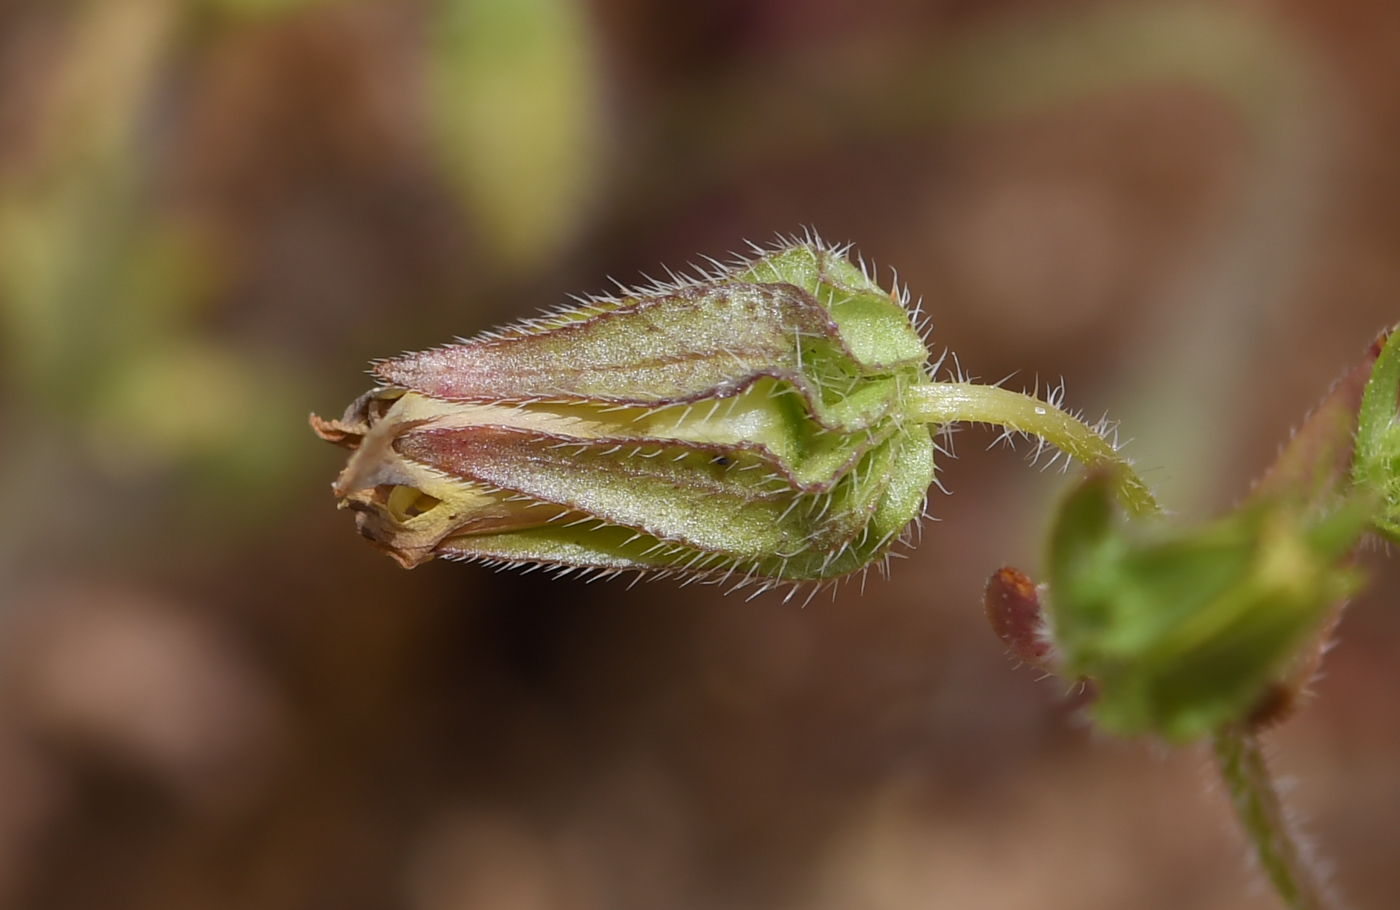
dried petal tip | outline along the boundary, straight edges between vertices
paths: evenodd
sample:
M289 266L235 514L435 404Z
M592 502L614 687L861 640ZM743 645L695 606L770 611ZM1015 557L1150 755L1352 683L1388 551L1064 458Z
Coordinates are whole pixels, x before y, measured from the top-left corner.
M605 572L640 570L722 579L795 581L832 579L879 560L918 514L935 471L929 428L909 416L908 390L930 382L927 352L900 297L883 290L838 251L809 239L698 278L587 303L461 343L385 361L374 369L385 385L366 393L338 420L311 419L320 437L354 450L334 488L366 536L408 567L439 555L505 565L533 564Z

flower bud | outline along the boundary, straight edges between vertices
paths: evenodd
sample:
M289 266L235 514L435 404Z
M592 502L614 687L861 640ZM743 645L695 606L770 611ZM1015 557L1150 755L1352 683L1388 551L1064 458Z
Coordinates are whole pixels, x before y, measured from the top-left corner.
M1329 628L1338 604L1356 590L1362 579L1346 559L1370 521L1375 506L1366 496L1346 499L1326 512L1303 511L1290 499L1259 499L1222 518L1176 535L1143 540L1123 527L1116 514L1109 477L1101 473L1092 476L1066 499L1052 532L1050 552L1055 638L1063 652L1066 675L1092 677L1099 685L1096 719L1104 728L1122 735L1156 734L1173 741L1188 741L1228 724L1268 722L1280 697L1292 701L1291 685L1301 685L1314 666L1319 634Z
M370 540L410 568L434 556L607 572L639 570L723 578L799 581L836 578L879 560L920 511L934 472L934 444L927 425L909 416L908 389L930 382L927 353L902 299L882 290L840 251L804 241L699 278L594 300L460 343L376 363L373 373L384 384L355 401L340 420L311 419L320 436L355 450L333 488Z

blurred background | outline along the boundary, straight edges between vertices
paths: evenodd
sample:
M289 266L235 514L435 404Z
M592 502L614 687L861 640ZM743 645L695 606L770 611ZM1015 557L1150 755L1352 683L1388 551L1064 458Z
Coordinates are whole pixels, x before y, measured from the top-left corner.
M1023 0L0 0L0 907L526 910L902 910L906 908L1268 908L1203 754L1097 738L1062 685L1015 667L981 617L981 584L1003 562L1038 571L1040 536L1065 477L1028 468L980 428L959 433L919 547L883 578L799 605L672 584L572 583L437 563L407 573L363 543L328 491L344 453L313 439L305 415L335 415L366 386L369 359L440 343L587 293L811 226L907 281L933 318L932 344L984 381L1067 382L1069 406L1117 417L1129 451L1179 516L1204 517L1240 498L1310 406L1400 308L1400 6L1383 0L1224 0L1200 3ZM1374 585L1349 608L1314 702L1270 739L1294 800L1357 908L1393 907L1400 840L1400 565L1368 553Z

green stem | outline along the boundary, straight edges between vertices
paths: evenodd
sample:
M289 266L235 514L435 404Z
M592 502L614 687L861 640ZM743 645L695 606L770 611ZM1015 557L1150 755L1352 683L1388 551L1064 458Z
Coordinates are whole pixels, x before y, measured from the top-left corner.
M1220 772L1238 817L1254 849L1262 870L1289 910L1325 910L1329 905L1321 879L1289 825L1263 756L1257 735L1234 728L1226 728L1216 733L1212 743Z
M911 390L914 405L913 418L932 424L967 422L988 423L1041 438L1088 467L1112 467L1118 484L1117 494L1128 511L1138 517L1161 514L1161 510L1147 486L1129 464L1098 431L1064 411L1040 399L998 387L968 383L932 383L917 386Z

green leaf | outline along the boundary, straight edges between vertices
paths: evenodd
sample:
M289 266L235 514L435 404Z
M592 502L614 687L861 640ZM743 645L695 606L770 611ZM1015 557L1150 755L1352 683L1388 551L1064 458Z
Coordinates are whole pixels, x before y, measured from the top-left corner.
M1400 542L1400 421L1397 417L1397 399L1400 395L1400 332L1392 330L1381 349L1366 385L1359 412L1354 473L1357 484L1375 494L1381 501L1380 511L1375 520L1375 529L1394 542Z

